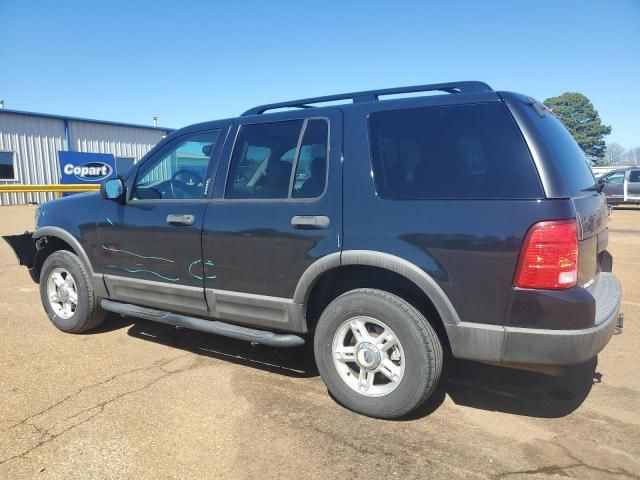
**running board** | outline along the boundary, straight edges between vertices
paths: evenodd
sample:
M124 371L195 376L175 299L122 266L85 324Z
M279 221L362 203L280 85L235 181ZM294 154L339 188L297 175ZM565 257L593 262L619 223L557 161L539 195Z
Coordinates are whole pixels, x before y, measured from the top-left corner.
M281 334L239 326L219 321L187 316L149 308L102 299L101 306L104 310L111 312L182 327L269 346L276 347L293 347L302 346L305 342L302 337L291 334Z

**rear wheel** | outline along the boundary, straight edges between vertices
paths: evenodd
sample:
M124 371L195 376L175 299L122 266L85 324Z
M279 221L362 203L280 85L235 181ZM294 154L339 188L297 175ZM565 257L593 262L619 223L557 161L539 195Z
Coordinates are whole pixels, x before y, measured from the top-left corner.
M41 300L51 322L60 330L71 333L80 333L95 328L103 322L105 314L99 304L100 300L94 293L87 273L80 259L74 254L68 251L62 250L53 253L44 261L40 276L40 290Z
M328 389L337 400L349 409L374 417L385 418L396 418L407 414L425 402L436 387L442 370L443 357L441 344L434 330L422 314L406 301L390 293L373 289L359 289L345 293L333 301L324 311L315 330L314 348L317 366Z

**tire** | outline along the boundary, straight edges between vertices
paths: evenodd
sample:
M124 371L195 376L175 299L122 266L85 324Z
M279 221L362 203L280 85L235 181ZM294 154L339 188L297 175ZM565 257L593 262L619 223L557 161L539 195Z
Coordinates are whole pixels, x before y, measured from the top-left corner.
M93 329L102 323L106 313L100 306L100 298L95 295L88 275L80 259L74 253L64 250L59 250L48 256L43 264L40 275L40 294L42 303L47 314L52 323L61 331L69 333L81 333ZM52 293L56 300L50 299ZM72 302L75 297L76 303Z
M404 416L416 409L428 399L437 386L443 368L443 350L437 334L424 316L410 304L397 296L381 290L371 289L356 289L343 294L330 303L321 316L315 331L314 350L317 367L329 391L338 402L350 410L372 417L392 419Z

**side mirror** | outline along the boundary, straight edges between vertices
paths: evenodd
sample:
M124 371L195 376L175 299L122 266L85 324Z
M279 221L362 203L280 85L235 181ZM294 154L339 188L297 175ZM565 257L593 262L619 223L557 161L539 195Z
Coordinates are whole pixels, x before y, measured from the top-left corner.
M103 198L110 200L121 202L124 200L125 187L123 182L121 178L117 178L106 181L102 184L100 190Z

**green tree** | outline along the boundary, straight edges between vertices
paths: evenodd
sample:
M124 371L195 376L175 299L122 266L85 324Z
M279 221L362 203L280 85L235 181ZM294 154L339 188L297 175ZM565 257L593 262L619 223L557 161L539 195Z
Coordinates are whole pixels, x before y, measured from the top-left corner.
M544 102L563 123L590 160L597 164L604 162L606 147L605 136L611 134L611 127L603 124L596 109L588 98L580 93L566 92L559 96L549 98Z

